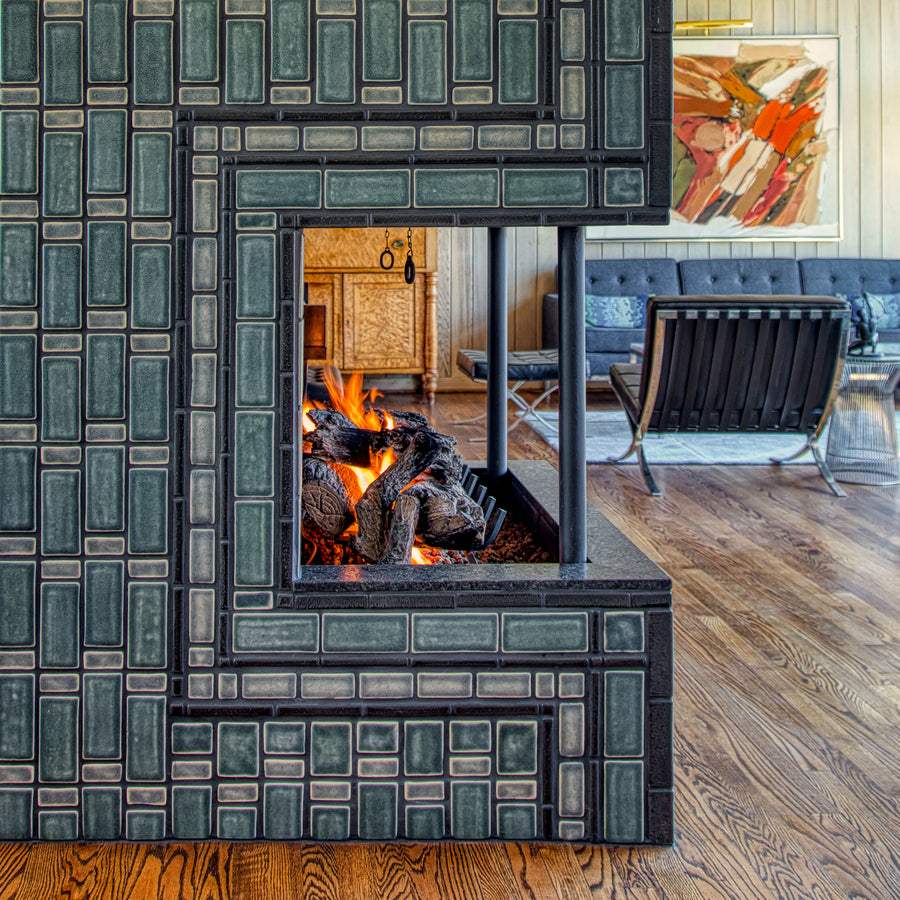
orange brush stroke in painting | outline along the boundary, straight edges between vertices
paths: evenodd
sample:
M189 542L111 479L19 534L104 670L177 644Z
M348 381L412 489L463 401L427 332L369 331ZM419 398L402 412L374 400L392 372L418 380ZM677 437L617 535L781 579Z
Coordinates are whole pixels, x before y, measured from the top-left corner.
M785 154L788 146L794 138L800 128L806 123L815 120L818 114L809 104L800 107L776 123L770 139L773 146L779 154Z

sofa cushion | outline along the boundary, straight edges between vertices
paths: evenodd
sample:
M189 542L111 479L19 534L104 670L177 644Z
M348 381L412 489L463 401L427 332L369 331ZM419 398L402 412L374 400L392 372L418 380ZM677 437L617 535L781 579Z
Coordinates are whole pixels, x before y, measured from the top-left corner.
M597 328L644 328L648 295L627 295L618 296L596 295L587 293L585 297L585 319L587 325Z
M585 264L585 294L606 296L633 295L678 295L681 291L677 262L670 258L625 258L615 259L587 260Z
M841 294L849 296L866 292L883 293L894 293L900 291L900 259L842 258L808 258L799 261L803 290L807 294L834 295Z
M627 357L631 344L644 341L645 328L603 328L587 327L585 331L585 344L587 353L616 353Z
M683 293L687 295L786 295L801 294L800 271L796 260L785 258L739 258L735 259L706 259L684 260L679 263Z

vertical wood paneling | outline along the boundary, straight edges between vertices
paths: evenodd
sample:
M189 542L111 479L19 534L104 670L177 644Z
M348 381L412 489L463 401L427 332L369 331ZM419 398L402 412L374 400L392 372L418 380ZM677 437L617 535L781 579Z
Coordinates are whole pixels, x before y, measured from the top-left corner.
M881 38L882 44L882 68L881 83L884 93L882 112L882 158L881 162L883 225L882 254L892 256L900 256L900 231L898 227L897 216L900 209L900 106L895 95L898 75L897 54L897 39L900 34L900 4L895 0L882 0Z

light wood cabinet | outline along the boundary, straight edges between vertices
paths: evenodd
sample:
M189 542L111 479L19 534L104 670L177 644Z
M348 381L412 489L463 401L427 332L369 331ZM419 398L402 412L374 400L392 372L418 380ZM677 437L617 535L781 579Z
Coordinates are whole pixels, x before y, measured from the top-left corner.
M384 270L379 260L385 248L385 229L309 229L304 232L304 279L306 286L306 302L311 306L325 306L325 351L320 357L308 356L307 362L334 365L343 372L361 371L365 374L421 374L423 392L432 400L437 380L437 228L412 228L412 241L416 275L413 284L405 283L404 270L407 253L407 233L405 229L388 229L388 245L394 257L393 269Z

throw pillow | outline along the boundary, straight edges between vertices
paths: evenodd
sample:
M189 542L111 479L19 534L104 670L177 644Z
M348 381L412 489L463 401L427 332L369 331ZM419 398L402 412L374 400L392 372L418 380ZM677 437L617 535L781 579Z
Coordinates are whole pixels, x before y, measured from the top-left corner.
M873 310L878 316L877 324L879 328L900 328L900 293L886 294L879 294L867 292L863 295L869 302Z
M593 327L608 328L644 328L646 320L646 306L649 298L647 295L639 296L624 295L620 296L609 296L585 294L585 316L586 324Z

